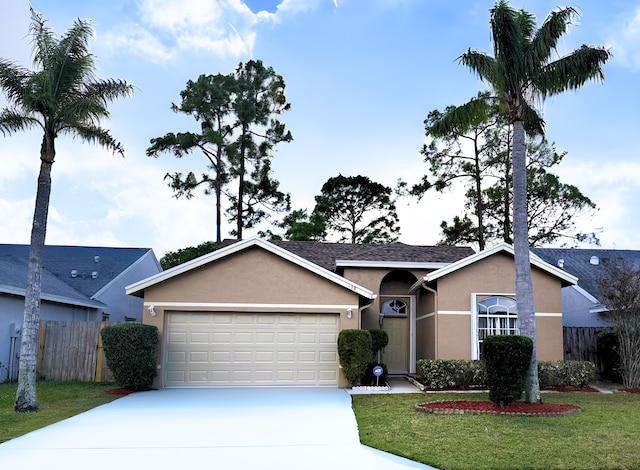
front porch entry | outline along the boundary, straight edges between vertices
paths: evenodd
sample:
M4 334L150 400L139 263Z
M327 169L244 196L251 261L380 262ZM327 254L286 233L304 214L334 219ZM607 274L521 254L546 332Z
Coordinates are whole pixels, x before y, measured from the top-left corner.
M415 301L415 296L393 296L382 300L382 308L380 317L381 327L388 334L389 342L382 352L381 362L386 365L389 374L400 374L415 373L416 352L415 343L415 320L416 316Z

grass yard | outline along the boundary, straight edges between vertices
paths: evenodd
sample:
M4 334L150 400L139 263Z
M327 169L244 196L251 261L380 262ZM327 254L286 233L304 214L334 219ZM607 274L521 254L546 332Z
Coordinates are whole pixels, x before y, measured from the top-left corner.
M37 383L37 397L40 411L33 413L15 413L14 408L15 397L17 388L17 383L0 383L0 443L54 423L117 399L119 396L105 393L109 390L117 387L112 383L72 382L46 382Z
M352 397L362 444L406 457L444 470L471 469L639 469L640 463L640 394L615 393L611 395L596 393L543 393L544 402L574 404L582 408L582 412L563 417L533 417L478 415L439 415L415 411L415 404L443 400L488 400L488 394L424 394L356 395Z

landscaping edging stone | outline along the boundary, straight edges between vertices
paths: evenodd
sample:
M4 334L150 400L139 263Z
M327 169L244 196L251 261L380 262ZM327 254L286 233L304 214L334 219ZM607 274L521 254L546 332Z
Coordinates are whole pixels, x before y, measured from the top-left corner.
M351 389L355 391L388 391L392 388L387 384L383 385L377 386L352 386Z
M554 404L531 404L516 402L508 407L501 408L489 401L473 401L456 400L452 401L440 401L418 404L415 405L416 410L421 412L444 415L459 414L472 414L477 415L481 414L538 417L549 417L564 416L582 411L582 409L576 405Z

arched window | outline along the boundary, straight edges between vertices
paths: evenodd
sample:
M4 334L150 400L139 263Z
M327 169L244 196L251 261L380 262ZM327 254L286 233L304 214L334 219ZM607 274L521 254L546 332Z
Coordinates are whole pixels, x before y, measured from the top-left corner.
M479 357L482 358L483 348L483 341L487 336L498 335L515 335L519 334L517 319L517 304L515 300L511 298L502 296L493 296L484 299L476 303L477 315L477 336Z
M387 315L406 316L408 312L407 304L404 300L398 299L389 299L381 304L381 314Z

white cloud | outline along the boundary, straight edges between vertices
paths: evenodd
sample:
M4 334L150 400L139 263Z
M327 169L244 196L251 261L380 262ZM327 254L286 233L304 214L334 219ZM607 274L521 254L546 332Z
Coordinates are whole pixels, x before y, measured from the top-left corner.
M276 22L275 15L267 12L253 13L246 4L239 0L195 0L187 2L176 2L172 0L141 0L138 4L140 22L136 24L129 23L121 26L116 30L106 34L105 42L110 45L112 52L116 53L122 50L127 50L139 57L155 63L166 63L186 52L208 52L220 57L251 57L256 37L255 28L260 22Z
M637 7L633 13L625 17L624 23L619 27L608 41L607 46L611 47L614 58L617 62L625 66L635 68L640 68L640 7Z

